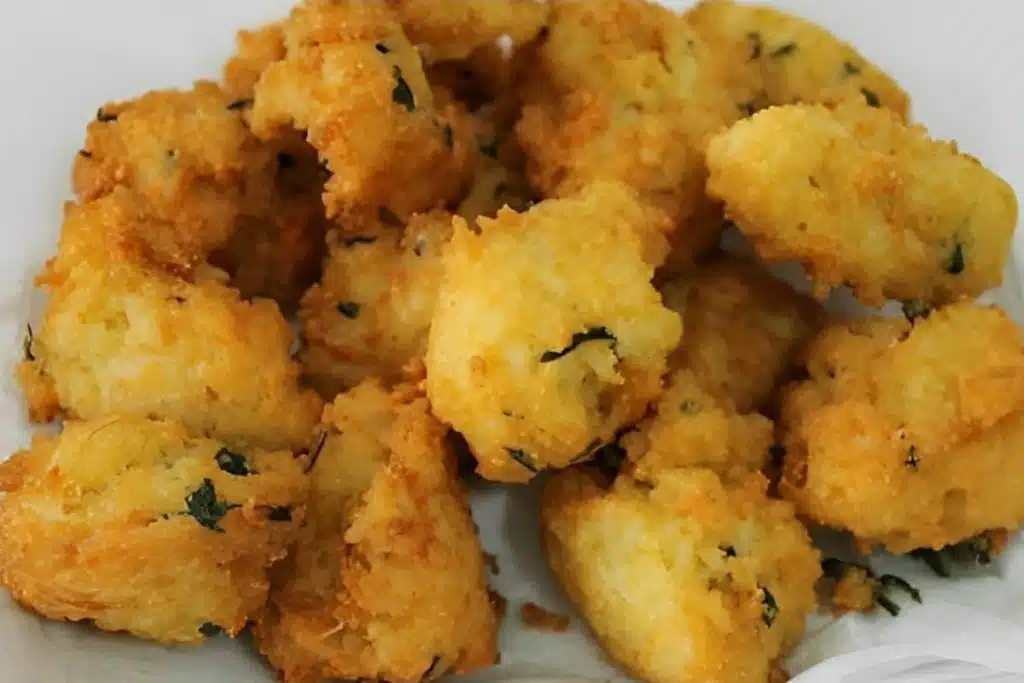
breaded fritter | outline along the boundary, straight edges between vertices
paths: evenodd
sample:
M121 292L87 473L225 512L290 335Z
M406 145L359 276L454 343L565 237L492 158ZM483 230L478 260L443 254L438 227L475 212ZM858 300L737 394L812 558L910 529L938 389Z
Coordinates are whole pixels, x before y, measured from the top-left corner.
M53 620L92 621L102 630L121 631L166 643L194 643L223 631L235 636L268 598L267 568L284 556L303 519L307 493L307 479L290 451L232 450L219 441L191 437L180 423L113 415L94 420L66 423L59 437L36 435L31 446L0 465L0 569L0 581L21 605Z
M937 310L913 323L900 319L876 319L836 324L820 334L806 351L807 380L795 384L784 397L780 426L787 452L780 490L811 520L853 533L865 546L879 544L896 553L925 548L938 549L992 529L1017 528L1024 520L1024 501L1019 494L1019 483L1024 477L1024 460L1019 455L1024 439L1024 341L1018 328L1003 311L970 303L959 303Z
M435 413L463 435L478 460L478 472L490 480L524 482L544 468L560 468L588 457L603 443L611 442L619 429L636 421L660 392L666 357L678 342L681 330L679 317L665 308L652 284L653 258L664 254L664 215L643 204L624 185L594 184L573 198L543 201L523 214L503 209L496 219L480 219L478 233L456 218L454 235L443 253L444 271L437 310L431 326L426 361L428 393Z
M521 45L534 39L545 26L549 11L547 0L504 0L498 3L491 0L461 0L457 2L430 0L386 0L398 19L412 43L422 48L427 59L432 62L465 59L476 50L492 44L502 36L507 36L514 45Z
M739 4L730 0L704 0L684 13L684 17L709 47L711 53L721 66L720 73L738 111L745 116L768 106L829 101L848 96L891 110L904 120L909 118L910 98L892 78L849 45L814 23L766 5Z
M630 474L638 480L651 481L662 471L675 468L700 467L710 469L728 480L741 479L766 465L774 437L772 421L757 413L739 413L730 399L715 389L706 390L697 374L687 369L679 369L668 376L666 389L657 402L654 413L621 438L621 447L625 450ZM684 337L689 332L684 323Z
M642 485L620 476L609 491L602 488L600 476L581 468L558 473L546 483L541 500L543 544L550 567L606 651L634 677L655 683L704 683L708 681L767 681L771 671L803 636L805 618L815 607L814 585L820 574L818 555L789 503L767 499L765 478L754 473L741 483L726 485L711 471L693 468L664 471L649 484Z
M431 680L447 672L467 673L495 662L497 622L487 594L484 559L453 455L446 447L446 429L430 415L427 401L406 391L390 395L372 380L339 397L323 412L327 430L311 472L312 493L308 518L294 550L274 578L270 604L255 622L255 642L285 683L316 683L330 679L375 680L409 683Z
M666 306L683 317L684 335L680 346L669 359L670 367L690 369L703 385L728 398L739 412L744 413L765 408L776 389L785 379L795 353L824 322L824 309L812 299L799 294L786 283L773 277L751 261L733 255L721 255L693 273L659 284Z
M351 237L334 234L322 281L310 289L303 299L300 314L304 344L301 360L305 377L322 395L328 399L370 377L377 377L387 384L394 384L403 378L403 370L410 362L422 359L426 351L428 333L437 301L442 273L441 250L452 234L452 215L442 211L415 216L404 230L386 227L367 235Z
M225 64L222 71L223 88L230 94L240 106L244 106L243 101L252 99L255 87L263 73L272 64L285 58L286 53L283 27L282 22L274 22L255 29L241 30L236 34L236 51Z
M263 139L272 139L291 126L302 131L332 172L323 197L329 217L345 216L348 223L383 214L406 220L412 213L427 211L455 198L468 183L473 151L456 131L465 115L456 102L437 102L426 80L420 57L384 3L376 2L335 3L328 0L308 0L298 6L283 25L287 55L266 69L255 89L251 121L254 132Z
M115 412L182 421L193 433L211 435L236 447L302 448L317 422L322 404L314 392L298 388L298 366L289 356L292 334L273 301L246 302L206 270L178 268L180 275L163 263L178 261L176 245L165 246L160 235L173 234L173 227L153 222L132 203L130 192L122 188L102 199L83 205L68 204L57 257L51 260L36 282L51 295L30 350L33 360L25 360L18 372L28 395L41 402L29 408L35 420L48 420L57 405L68 418L95 419Z
M820 294L846 283L865 304L880 305L886 298L941 303L963 296L974 296L1000 284L1018 214L1016 197L1011 186L972 157L959 152L955 144L931 140L922 126L905 126L893 112L850 101L831 108L819 105L796 105L772 108L738 123L711 143L708 153L710 193L725 201L727 212L765 260L797 260L807 268Z

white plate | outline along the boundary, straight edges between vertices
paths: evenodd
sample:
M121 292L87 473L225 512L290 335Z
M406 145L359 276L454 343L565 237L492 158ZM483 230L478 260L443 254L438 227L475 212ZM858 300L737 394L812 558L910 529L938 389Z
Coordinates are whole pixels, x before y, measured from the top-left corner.
M2 150L0 284L0 371L0 454L26 444L29 434L19 394L8 370L19 354L25 316L39 311L39 297L30 293L30 279L55 245L62 200L68 196L68 168L96 108L106 100L131 97L151 87L187 86L196 77L214 76L232 48L234 30L276 17L289 9L288 0L9 0L0 8L0 72L6 103L0 110ZM1004 0L863 0L843 2L788 0L775 3L824 24L894 74L914 97L914 115L941 137L954 138L1019 188L1024 188L1024 137L1018 128L1022 99L1018 84L1024 49L1017 32L1024 6ZM196 649L167 649L74 626L44 622L13 608L6 597L0 597L0 683L105 683L120 681L252 683L272 680L257 658L241 645L221 640ZM813 619L811 634L791 662L796 673L830 657L875 645L981 639L1008 660L1024 663L1024 641L1014 623L1024 624L1024 551L1018 543L1000 563L1000 571L951 583L931 579L905 561L892 561L923 588L925 605L907 607L901 617L852 617L833 624ZM573 632L548 636L518 627L518 604L529 599L552 609L569 611L539 555L533 490L525 488L514 491L491 489L476 492L474 508L487 550L498 554L501 570L495 586L511 601L502 636L503 665L472 678L482 681L529 676L587 676L607 680L622 676L601 657L575 619ZM1016 272L998 297L1023 321L1024 311L1018 304ZM1018 235L1014 254L1024 257L1024 238Z

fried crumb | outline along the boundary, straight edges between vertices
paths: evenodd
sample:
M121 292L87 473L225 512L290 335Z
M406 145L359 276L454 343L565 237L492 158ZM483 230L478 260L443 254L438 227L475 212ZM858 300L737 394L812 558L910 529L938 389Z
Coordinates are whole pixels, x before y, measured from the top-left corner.
M519 611L520 620L526 627L533 630L557 633L563 633L568 630L570 623L570 617L552 612L531 601L522 604Z

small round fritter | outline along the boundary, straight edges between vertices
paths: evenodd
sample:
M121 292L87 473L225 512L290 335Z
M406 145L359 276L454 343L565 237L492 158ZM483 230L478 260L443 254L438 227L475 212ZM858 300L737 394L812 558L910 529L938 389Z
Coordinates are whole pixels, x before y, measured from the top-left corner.
M654 413L621 438L621 446L625 451L631 475L638 480L651 481L662 471L675 468L700 467L709 469L728 479L740 478L765 467L774 438L772 421L757 413L739 413L730 400L716 391L705 389L696 373L683 369L672 373L667 381L667 388L657 402ZM684 337L689 331L684 322Z
M747 116L764 107L805 102L821 102L851 95L874 106L888 108L905 120L909 118L910 98L892 78L846 43L814 23L769 6L736 3L731 0L704 0L685 13L685 18L707 44L713 56L721 65L720 73L738 111Z
M274 577L270 603L254 626L255 642L285 683L318 683L329 680L385 680L399 683L430 681L446 673L467 673L492 664L496 658L497 619L487 593L484 558L470 513L467 495L457 475L454 454L446 448L446 429L430 415L426 400L407 391L390 395L375 382L366 382L340 397L323 412L327 430L318 450L313 451L312 492L308 516L294 550Z
M1017 199L1011 186L975 159L958 151L956 144L932 140L922 126L905 126L893 112L847 101L831 109L821 105L793 105L768 109L738 123L711 143L708 154L710 194L725 201L727 212L765 260L799 260L807 269L822 296L832 287L846 283L866 305L880 305L887 299L944 303L963 296L972 297L1000 284L1018 214Z
M756 473L733 485L724 484L712 471L701 469L667 470L645 485L620 475L610 490L603 489L600 477L584 468L560 472L546 483L541 500L543 546L551 568L605 650L633 676L654 683L704 683L708 681L765 681L803 634L806 616L816 607L815 584L820 574L818 554L788 503L767 498L765 478Z
M155 237L173 232L173 227L138 218L127 190L121 189L106 197L84 205L68 205L57 257L51 260L37 282L51 295L44 316L18 374L26 388L26 394L41 403L29 408L34 419L51 419L56 406L68 418L95 419L115 412L182 421L193 433L210 435L237 447L302 448L317 422L322 404L314 392L298 388L299 366L288 356L293 335L274 302L263 300L247 302L216 278L217 271L166 266L167 262L180 261L175 250Z
M659 287L667 306L682 316L685 333L681 344L669 361L671 367L691 369L704 385L727 397L741 414L765 408L777 388L785 379L795 353L824 322L824 309L812 299L799 294L784 282L770 275L753 262L732 255L722 255L691 274L663 283Z
M101 630L120 631L166 643L194 643L222 631L235 636L265 603L270 586L266 569L284 556L302 521L308 490L306 477L290 452L253 450L235 451L214 440L191 438L181 424L124 416L111 416L83 422L67 422L59 437L35 436L31 446L0 465L0 486L6 494L0 499L0 581L21 605L53 620L92 620Z
M406 219L413 213L430 210L457 197L468 181L474 151L453 130L466 115L456 102L437 102L424 74L421 58L383 2L334 3L327 0L308 0L296 8L283 26L287 55L267 68L256 86L251 121L255 134L271 140L290 127L303 131L332 174L326 185L324 200L329 217L346 216L348 222L385 215Z
M301 360L305 378L328 399L370 377L377 377L387 384L393 384L404 378L403 370L410 362L422 359L426 351L428 333L435 308L443 270L440 253L452 234L452 215L442 211L414 216L406 229L384 228L367 235L349 237L332 233L330 252L325 266L323 280L309 290L303 299L300 313L304 342Z
M478 460L478 473L494 481L522 482L546 468L560 468L589 457L603 443L610 443L619 429L638 420L659 392L668 353L677 345L681 331L680 318L664 307L652 284L652 256L664 255L664 216L620 185L595 184L573 198L543 201L523 214L503 209L496 219L480 219L478 233L457 218L454 236L443 253L444 272L438 306L430 331L426 361L428 393L435 413L463 435Z
M222 76L224 89L235 99L239 108L249 104L246 100L252 100L255 87L263 73L270 65L283 59L286 54L282 22L274 22L253 30L240 30L236 36L236 51L224 65Z
M547 0L461 0L455 3L448 0L386 0L386 4L391 7L412 43L422 48L427 59L432 62L465 59L476 50L490 45L505 35L516 45L527 43L536 37L545 26L549 11Z
M1016 528L1024 521L1024 500L1018 492L1024 473L1024 341L1014 323L999 309L959 302L911 322L901 319L875 319L838 324L822 332L806 351L807 380L794 385L784 396L780 427L787 453L780 490L811 520L853 533L864 545L880 544L897 553L923 548L939 549L991 529Z

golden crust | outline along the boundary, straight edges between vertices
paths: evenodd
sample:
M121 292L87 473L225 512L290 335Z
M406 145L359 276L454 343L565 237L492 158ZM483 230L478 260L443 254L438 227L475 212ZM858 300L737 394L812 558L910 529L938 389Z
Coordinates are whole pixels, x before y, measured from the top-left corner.
M708 469L666 470L647 486L620 476L609 491L602 488L597 477L582 470L559 472L546 483L541 499L542 543L552 570L607 652L633 676L655 683L701 683L705 681L765 681L778 661L796 645L803 633L805 619L815 606L814 585L820 574L818 556L789 504L765 497L766 480L754 473L741 483L725 484Z
M274 22L252 30L241 30L236 35L236 51L225 64L222 71L223 86L226 92L237 101L248 99L252 99L255 87L263 73L270 65L283 59L286 54L283 22Z
M891 110L903 120L909 119L910 98L893 79L849 45L816 24L769 6L740 4L727 0L704 0L684 13L685 19L708 46L713 57L721 65L719 71L738 111L749 114L764 107L797 103L824 102L849 97L871 102Z
M503 209L496 219L480 219L478 234L457 218L454 236L443 254L445 268L438 307L430 331L426 361L428 394L436 414L464 435L478 461L481 476L500 481L526 481L543 468L560 468L591 454L599 444L612 441L617 430L636 421L659 392L666 356L680 339L679 317L664 308L650 281L654 271L648 258L657 251L664 255L663 215L643 205L623 186L597 183L571 199L543 201L521 215Z
M795 105L768 109L740 122L710 143L708 192L725 202L727 212L765 260L797 260L806 266L821 295L839 284L849 284L858 298L870 305L880 305L886 298L942 303L964 296L974 296L1000 284L1018 214L1017 199L1011 186L970 156L960 153L955 144L931 140L922 126L905 126L893 112L847 101L832 108L819 105Z
M457 476L453 454L445 448L446 429L430 416L425 399L386 393L376 382L366 382L340 397L323 412L327 433L312 470L312 496L309 515L294 551L274 579L270 605L255 622L254 633L257 646L286 683L314 683L336 678L380 680L410 683L433 679L447 672L467 673L495 662L497 622L488 598L483 556L471 517L467 496Z
M1000 310L963 302L937 311L912 325L908 321L879 319L838 324L822 332L805 352L809 379L793 385L784 396L780 427L787 453L780 491L796 503L800 512L816 522L852 532L864 545L881 544L895 553L924 547L938 549L992 529L1018 527L1024 520L1024 507L1016 488L1024 473L1018 454L1024 434L1024 346L1017 326Z
M54 620L91 620L101 629L127 632L166 643L196 643L220 629L234 636L266 601L269 585L266 568L284 556L303 518L308 482L291 453L251 450L235 454L218 441L191 438L181 424L116 415L91 421L67 422L60 437L35 436L31 448L19 452L0 466L0 484L6 493L0 501L0 581L23 606Z

